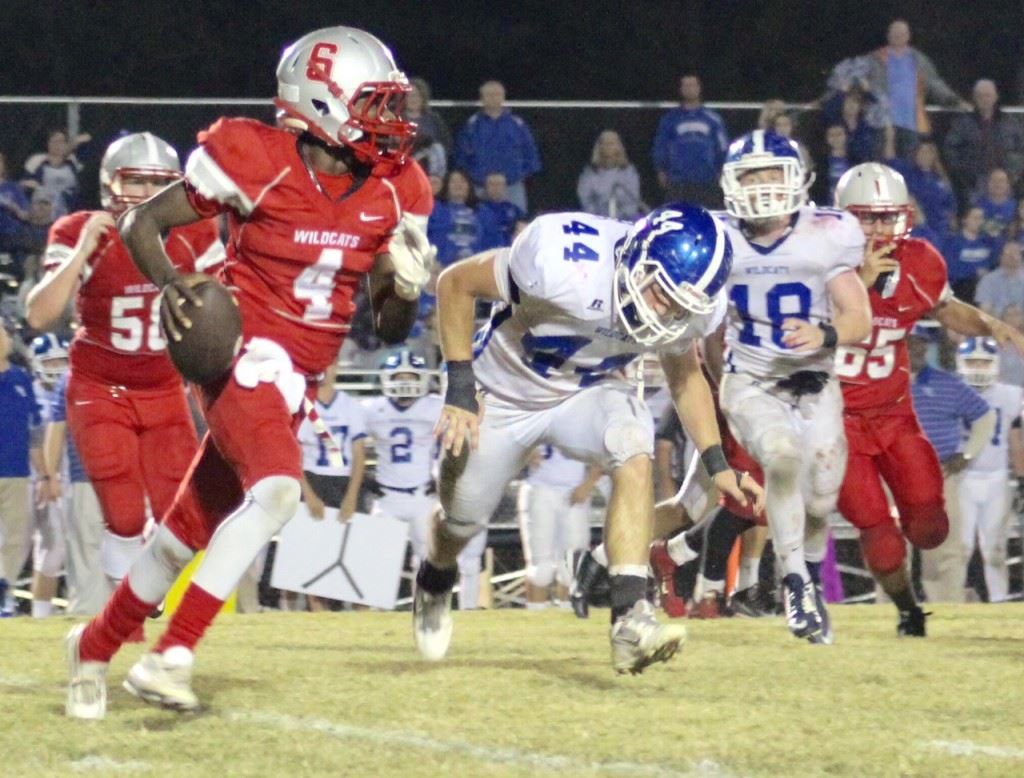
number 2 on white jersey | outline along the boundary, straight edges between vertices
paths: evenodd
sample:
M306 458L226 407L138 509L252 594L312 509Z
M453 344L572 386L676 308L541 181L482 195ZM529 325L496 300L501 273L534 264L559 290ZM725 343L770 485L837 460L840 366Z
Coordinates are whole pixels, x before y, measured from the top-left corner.
M860 346L846 346L838 348L836 358L836 373L838 377L855 378L866 372L867 378L876 379L888 377L893 371L895 364L895 344L902 340L906 333L904 328L879 328L875 333L873 345L867 348Z
M304 269L294 282L293 293L296 300L308 301L303 314L303 320L310 322L328 321L333 311L332 301L335 279L342 266L343 260L343 250L332 248L322 250L315 264Z

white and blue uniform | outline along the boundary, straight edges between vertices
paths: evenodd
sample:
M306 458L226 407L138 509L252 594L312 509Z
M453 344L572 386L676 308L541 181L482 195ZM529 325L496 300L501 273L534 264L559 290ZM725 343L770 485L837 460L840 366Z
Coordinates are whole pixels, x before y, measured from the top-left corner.
M782 322L789 317L828 323L832 309L827 284L843 273L854 271L862 263L864 236L857 220L849 213L803 205L791 217L791 226L771 247L751 242L735 220L721 216L732 242L734 257L728 288L730 303L726 338L727 350L719 403L737 440L765 468L768 491L768 518L777 551L783 561L794 552L794 567L803 568L804 515L813 516L821 527L807 556L824 554L824 519L835 507L846 466L846 443L843 431L841 390L834 376L834 351L823 349L807 353L797 352L783 345ZM803 372L816 374L822 385L820 391L800 394L777 384ZM796 477L796 489L788 488Z
M1008 597L1008 573L1006 565L1006 546L1009 516L1009 491L1008 487L1009 459L1008 439L1012 425L1021 415L1024 392L1020 387L999 383L977 390L996 413L996 426L993 436L963 472L959 490L962 547L965 553L964 570L973 552L976 541L982 555L985 579L990 601L1002 601Z
M408 523L414 557L425 558L430 518L437 501L433 478L437 447L432 432L444 403L438 395L425 395L405 407L385 395L364 402L367 432L375 440L376 462L375 476L379 494L373 505L373 515L385 515Z
M568 586L571 581L571 573L566 562L567 552L589 548L590 534L590 499L574 504L571 499L572 491L584 481L587 468L584 463L568 458L550 444L539 447L540 456L520 486L518 504L521 537L526 565L526 577L531 584L540 588L547 587L556 580L563 586Z
M37 503L32 506L33 522L33 570L42 575L52 578L58 577L65 563L66 549L64 528L65 524L66 496L58 500L41 506ZM39 408L42 425L48 424L52 419L52 408L55 391L37 380L34 384L34 391ZM32 480L38 482L40 475L33 467ZM66 467L61 475L63 482L67 484Z
M367 435L365 412L359 400L342 391L338 391L330 403L325 405L318 398L315 402L315 409L329 430L342 453L342 464L340 468L332 465L329 460L327 448L308 419L303 421L298 432L298 439L302 448L303 470L318 475L336 477L347 477L351 475L352 453L352 444Z
M474 369L486 403L478 448L472 452L450 495L442 494L449 530L467 537L486 524L509 481L523 468L530 452L538 445L551 444L572 458L611 470L638 454L653 456L653 420L647 406L636 397L634 362L647 349L620 328L613 297L617 244L624 239L631 225L587 214L575 212L543 215L532 222L509 249L498 250L494 264L495 280L502 299L494 305L490 322L476 337ZM693 318L685 335L662 348L666 353L685 353L694 341L714 331L725 316L725 295L719 295L712 313Z

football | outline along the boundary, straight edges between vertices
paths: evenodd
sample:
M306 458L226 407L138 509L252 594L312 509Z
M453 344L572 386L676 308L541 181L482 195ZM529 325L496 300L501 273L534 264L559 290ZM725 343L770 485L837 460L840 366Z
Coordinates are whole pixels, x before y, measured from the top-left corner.
M200 308L184 300L181 308L191 321L191 328L182 330L181 341L176 341L164 333L169 356L176 368L187 381L201 385L209 383L223 376L231 366L241 347L242 341L241 315L234 297L227 288L211 277L196 279L191 286L203 304ZM161 303L161 307L168 304L166 296Z

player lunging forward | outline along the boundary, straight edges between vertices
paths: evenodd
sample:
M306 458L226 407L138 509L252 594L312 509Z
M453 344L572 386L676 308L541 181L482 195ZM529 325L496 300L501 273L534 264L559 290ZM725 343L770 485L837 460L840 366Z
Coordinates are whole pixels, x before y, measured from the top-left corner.
M676 408L718 487L742 500L761 501L762 491L748 478L729 469L722 452L710 394L692 343L714 329L725 313L724 287L733 254L724 232L703 209L680 204L659 208L633 226L580 213L551 214L536 219L509 248L477 255L444 271L438 285L441 342L449 373L445 404L437 429L445 451L440 478L442 509L435 524L429 554L419 570L414 608L414 633L419 650L427 659L440 660L448 650L452 629L450 602L458 553L486 524L510 479L521 470L535 445L552 444L573 458L598 464L612 475L612 488L605 534L610 565L612 617L611 640L613 668L619 672L639 672L649 664L670 658L686 636L684 627L658 624L645 597L648 547L654 511L652 475L653 420L623 371L646 351L659 352ZM498 300L490 321L473 344L473 312L476 299Z
M104 715L106 663L162 596L198 548L208 549L162 638L131 668L125 688L148 702L177 710L195 710L199 703L191 687L193 649L262 546L294 515L300 497L301 453L292 428L310 381L337 355L352 316L354 292L369 272L378 335L390 343L403 339L415 318L420 288L429 275L430 255L423 228L433 200L423 171L405 156L415 127L397 118L409 86L386 47L374 37L354 28L334 27L312 32L285 50L278 67L278 105L287 128L274 128L249 119L222 119L199 135L199 147L188 160L185 179L128 213L119 226L138 266L167 299L163 324L176 339L189 324L178 301L193 295L188 280L169 263L159 236L164 229L221 213L228 214L231 237L224 278L240 305L246 346L231 372L202 388L202 403L209 430L170 511L103 612L86 627L76 627L67 639L71 675L67 713L94 718Z
M732 143L723 170L722 185L730 218L724 222L736 253L729 281L730 313L726 336L727 350L719 398L721 407L740 445L762 466L765 478L768 523L782 570L788 629L796 636L816 642L831 642L831 629L820 590L819 571L826 550L827 516L835 507L846 464L846 445L842 424L842 396L833 375L834 347L861 341L871 329L866 291L854 270L860 263L864 238L854 218L839 211L805 205L807 183L798 147L786 138L759 129Z

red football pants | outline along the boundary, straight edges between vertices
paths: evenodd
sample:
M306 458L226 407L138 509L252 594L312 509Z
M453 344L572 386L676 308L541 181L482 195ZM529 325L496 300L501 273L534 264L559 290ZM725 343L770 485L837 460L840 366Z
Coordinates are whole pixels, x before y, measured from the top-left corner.
M862 548L867 564L873 571L884 574L897 570L905 558L904 535L913 545L927 549L940 545L948 533L948 519L944 509L943 476L935 450L923 433L915 415L909 414L868 417L850 414L843 418L849 449L848 464L839 499L839 509L846 519L861 531ZM892 518L882 483L883 478L889 488L900 517L900 529Z
M145 503L147 496L154 516L159 521L170 508L179 485L197 448L196 432L183 387L153 390L127 390L76 377L73 372L68 383L66 397L68 426L85 469L97 494L107 527L113 534L130 537L142 534L146 519Z
M203 439L164 523L186 545L196 550L205 548L219 524L241 504L245 491L267 476L282 475L302 480L301 451L295 435L298 419L290 414L282 396L272 383L260 383L254 390L240 387L230 372L226 377L197 391L209 429Z

